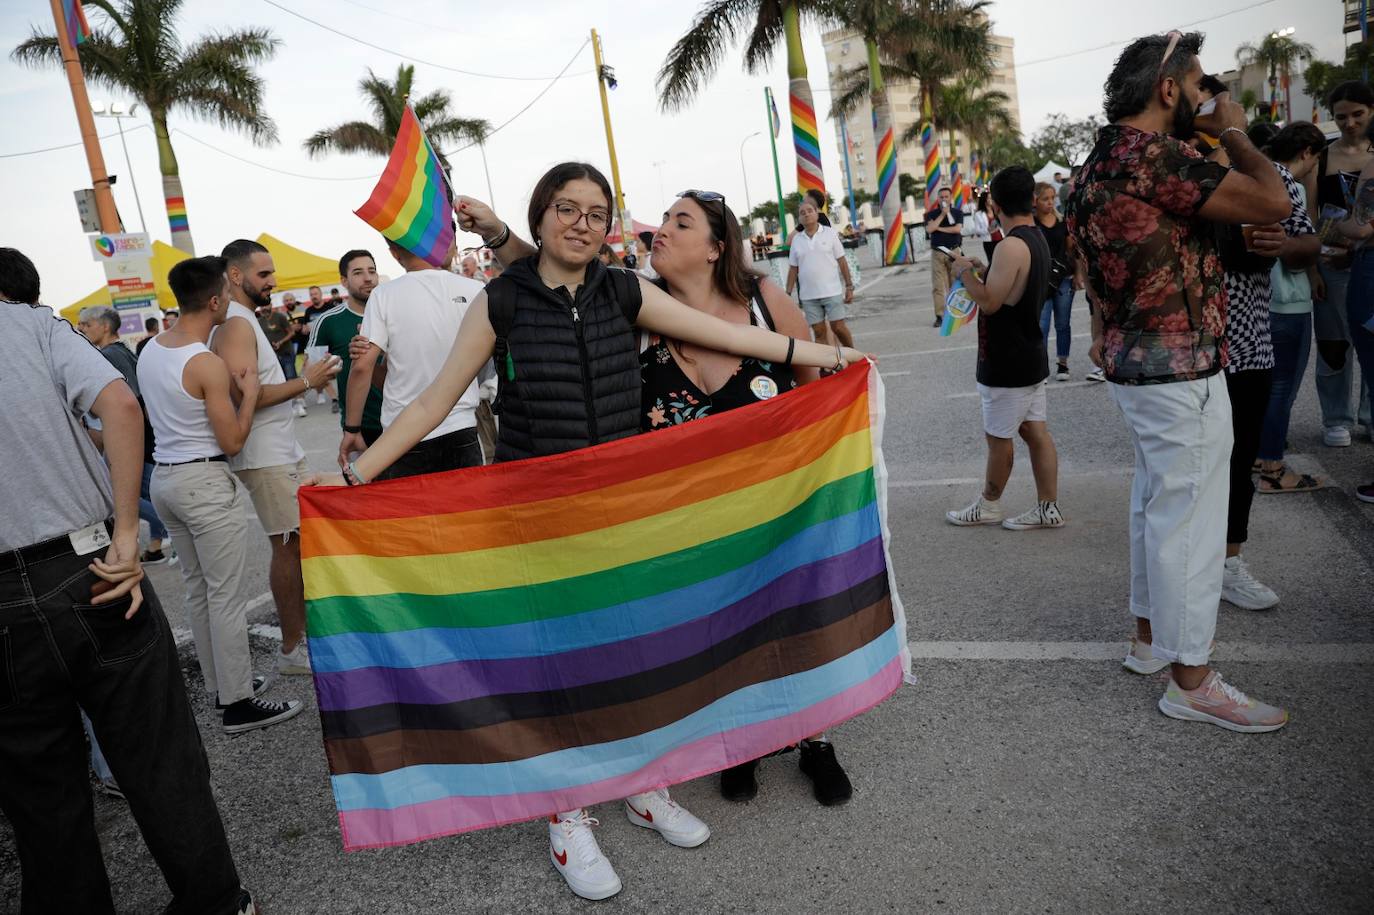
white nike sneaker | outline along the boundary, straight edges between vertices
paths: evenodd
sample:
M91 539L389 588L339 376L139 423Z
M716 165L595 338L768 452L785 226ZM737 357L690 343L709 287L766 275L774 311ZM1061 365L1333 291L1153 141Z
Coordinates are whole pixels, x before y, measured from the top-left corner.
M1279 597L1273 590L1257 580L1249 570L1241 556L1225 558L1222 590L1221 597L1238 608L1249 610L1267 610L1279 604Z
M992 525L1001 523L1005 517L999 501L989 501L980 495L975 501L962 510L951 510L946 513L946 518L949 523L960 526Z
M635 825L656 830L669 843L679 847L688 848L698 847L710 838L710 830L706 824L672 800L666 788L651 792L632 796L625 799L626 815L628 820Z
M559 815L550 818L549 826L550 842L550 857L555 867L575 894L588 900L602 900L618 894L622 888L621 880L601 850L590 828L600 822L590 817L583 808L570 818Z

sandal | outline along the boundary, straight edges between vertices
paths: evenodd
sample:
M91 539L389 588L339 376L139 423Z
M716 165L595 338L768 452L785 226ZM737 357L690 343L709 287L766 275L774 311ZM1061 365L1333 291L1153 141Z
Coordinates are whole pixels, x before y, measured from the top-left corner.
M1283 479L1292 472L1285 465L1276 471L1267 473L1261 473L1259 479L1258 492L1271 494L1284 493L1310 492L1325 488L1329 485L1326 481L1305 473L1301 474L1294 474L1297 479L1293 485L1284 486Z

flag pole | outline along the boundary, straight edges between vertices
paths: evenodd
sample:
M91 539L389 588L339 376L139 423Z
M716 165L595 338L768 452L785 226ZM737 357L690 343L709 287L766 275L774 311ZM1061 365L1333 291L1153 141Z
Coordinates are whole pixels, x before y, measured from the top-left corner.
M102 232L108 234L123 231L113 198L109 178L98 139L92 110L77 52L69 37L67 23L62 8L62 0L50 0L61 56L69 83L83 145L91 176L98 217Z
M610 116L606 83L607 77L602 59L600 40L596 30L591 29L591 38L594 54L594 61L605 128L615 196L615 205L621 225L622 239L622 251L632 254L630 227L626 214L625 202L621 184Z
M851 223L857 223L857 212L853 190L849 151L849 140L847 132L847 119L842 119L841 124L843 159Z
M776 131L774 127L774 116L775 106L770 87L765 86L766 116L768 118L770 143L772 154L778 203L779 221L782 237L785 241L788 229L777 154L776 137Z

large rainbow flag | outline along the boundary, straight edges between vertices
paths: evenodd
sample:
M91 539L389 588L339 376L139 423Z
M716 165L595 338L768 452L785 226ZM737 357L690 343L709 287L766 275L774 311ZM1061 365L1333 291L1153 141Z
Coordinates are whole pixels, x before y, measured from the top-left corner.
M438 158L428 141L412 109L407 103L394 146L383 174L368 200L355 213L385 237L434 266L442 266L452 244L455 233L451 194Z
M877 372L865 363L819 383L715 417L567 454L354 487L302 488L302 554L313 665L332 783L346 849L394 845L530 819L689 780L764 755L861 713L890 696L910 670L905 624L887 550L886 475L881 452L882 396Z

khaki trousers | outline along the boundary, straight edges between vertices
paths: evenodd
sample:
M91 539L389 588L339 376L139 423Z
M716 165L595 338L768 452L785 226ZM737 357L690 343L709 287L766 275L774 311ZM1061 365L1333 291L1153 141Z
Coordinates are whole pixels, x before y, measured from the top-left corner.
M954 273L953 262L940 252L932 250L930 262L931 266L932 287L934 310L935 317L942 318L945 310L945 300L954 281Z
M152 501L172 537L186 589L186 613L209 697L225 705L253 696L251 663L243 588L246 570L248 526L243 492L226 462L200 462L171 466L156 466L152 478Z

